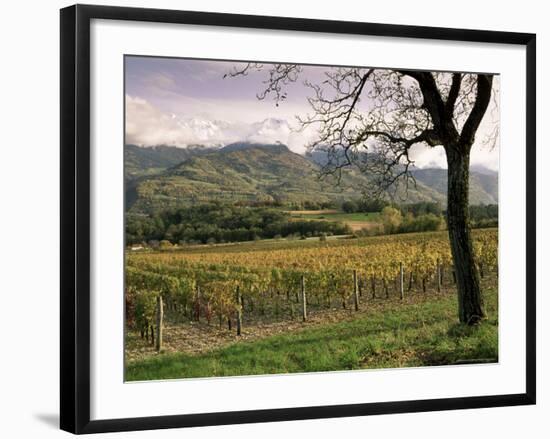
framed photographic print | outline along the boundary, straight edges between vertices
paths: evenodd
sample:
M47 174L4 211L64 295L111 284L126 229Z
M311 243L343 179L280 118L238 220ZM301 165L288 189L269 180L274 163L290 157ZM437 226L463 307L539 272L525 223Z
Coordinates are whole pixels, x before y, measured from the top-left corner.
M78 5L61 11L61 428L74 433L85 433L535 404L535 34L194 12Z

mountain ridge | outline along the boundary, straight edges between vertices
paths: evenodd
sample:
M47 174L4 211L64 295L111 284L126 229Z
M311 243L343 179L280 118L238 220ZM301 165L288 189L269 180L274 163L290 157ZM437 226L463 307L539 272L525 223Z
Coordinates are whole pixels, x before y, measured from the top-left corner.
M327 202L361 197L361 188L367 181L365 176L354 170L346 170L343 175L341 185L337 186L334 177L319 178L319 165L310 159L293 152L281 143L269 144L246 142L235 142L220 148L198 147L186 149L164 146L150 150L145 154L132 144L125 148L125 171L129 162L134 171L125 174L127 183L127 208L137 211L147 211L199 202L215 200L246 203L265 202L298 205L306 201ZM420 201L434 201L446 203L447 170L435 168L415 169L412 173L416 180L416 187L409 188L409 202ZM471 204L496 204L498 200L498 175L472 171L470 181ZM179 149L187 152L176 152L172 149ZM141 172L136 169L142 164Z

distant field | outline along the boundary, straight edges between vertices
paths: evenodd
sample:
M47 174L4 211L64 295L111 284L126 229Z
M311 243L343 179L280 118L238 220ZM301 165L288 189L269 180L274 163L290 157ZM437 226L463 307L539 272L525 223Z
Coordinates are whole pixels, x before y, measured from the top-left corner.
M286 211L289 213L294 216L311 215L335 214L339 213L339 211L335 209L325 209L321 210L296 210Z
M339 221L345 223L354 231L375 227L378 225L380 218L380 212L360 213L346 213L335 210L305 210L303 211L289 211L289 212L293 218L316 220Z
M307 219L322 219L347 222L350 221L378 221L380 217L380 212L360 213L347 213L335 211L298 211L294 212L290 211L292 216Z
M387 242L393 243L398 242L414 242L423 238L427 240L442 240L447 241L449 232L445 231L393 234L359 238L353 238L349 236L329 236L327 241L322 241L317 237L302 239L271 239L210 245L198 244L183 246L161 251L148 251L144 252L152 256L157 255L181 254L183 258L187 254L234 253L264 251L314 249L318 248L365 247ZM476 240L487 234L498 234L498 228L473 229L473 236ZM138 257L140 252L136 253L130 257Z

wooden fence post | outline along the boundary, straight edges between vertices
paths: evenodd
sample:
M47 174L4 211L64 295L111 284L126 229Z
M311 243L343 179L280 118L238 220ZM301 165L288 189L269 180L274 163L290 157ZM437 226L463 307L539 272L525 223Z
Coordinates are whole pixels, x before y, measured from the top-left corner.
M304 323L307 319L307 304L306 295L305 282L305 278L303 274L301 277L301 284L302 304L302 314Z
M196 294L195 313L195 317L198 322L200 322L200 315L201 295L201 291L199 286L197 284L196 290Z
M400 294L400 299L403 300L404 298L404 271L403 264L404 263L400 262L400 272L399 276Z
M237 286L237 312L236 321L237 329L236 327L237 333L238 337L239 336L241 335L242 321L242 299L239 286Z
M439 261L439 259L437 259L437 292L440 293L441 293L441 264Z
M162 296L157 296L156 328L157 332L156 339L156 352L160 352L162 348L163 336L163 303Z
M353 270L353 274L354 292L354 301L355 311L359 311L359 293L357 273L357 270Z

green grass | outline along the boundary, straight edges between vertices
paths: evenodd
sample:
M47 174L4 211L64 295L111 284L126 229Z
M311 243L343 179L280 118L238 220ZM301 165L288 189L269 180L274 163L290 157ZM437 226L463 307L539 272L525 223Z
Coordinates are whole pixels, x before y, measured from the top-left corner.
M458 324L456 316L457 303L455 294L431 299L417 304L395 305L388 309L364 314L354 320L308 328L306 323L304 330L283 335L272 336L258 341L234 343L228 346L202 355L174 354L160 354L154 357L127 364L126 377L127 381L201 377L329 371L375 368L407 367L493 361L498 359L497 289L486 289L485 296L488 318L475 328Z

